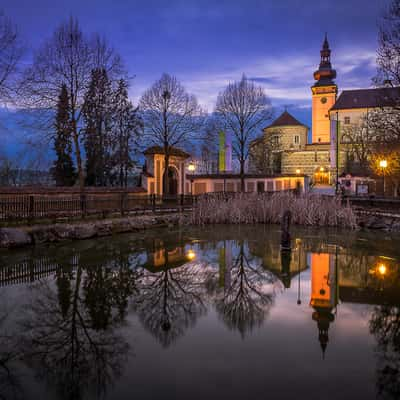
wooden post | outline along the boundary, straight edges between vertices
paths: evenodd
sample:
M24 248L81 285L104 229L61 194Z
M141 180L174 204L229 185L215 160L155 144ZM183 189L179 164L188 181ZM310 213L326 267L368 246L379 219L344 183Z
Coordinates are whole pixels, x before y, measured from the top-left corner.
M84 218L86 214L87 209L86 211L87 206L86 201L86 195L85 193L81 193L80 198L80 202L81 212L82 218Z
M29 197L29 209L28 216L29 222L30 224L33 220L35 215L34 214L34 197L35 196L31 195Z
M120 197L120 210L121 216L124 216L125 212L125 200L126 194L125 192L121 192Z
M291 213L288 209L283 213L281 223L281 250L291 251L291 240L290 231L291 217Z

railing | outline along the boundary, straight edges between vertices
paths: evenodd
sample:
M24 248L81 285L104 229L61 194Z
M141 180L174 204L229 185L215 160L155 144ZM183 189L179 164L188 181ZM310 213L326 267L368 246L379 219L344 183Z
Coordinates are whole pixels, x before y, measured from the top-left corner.
M0 194L0 222L25 221L29 222L40 219L56 219L76 217L84 217L92 215L99 215L105 217L106 215L115 214L124 215L130 213L144 213L148 211L157 212L177 211L191 207L194 201L194 196L188 195L169 196L147 195L134 195L122 192L122 193L91 194L73 195L39 195L33 194L29 195L21 194Z
M342 198L343 202L347 202L355 208L358 209L370 209L386 211L400 211L400 198L375 197L359 196L343 196Z

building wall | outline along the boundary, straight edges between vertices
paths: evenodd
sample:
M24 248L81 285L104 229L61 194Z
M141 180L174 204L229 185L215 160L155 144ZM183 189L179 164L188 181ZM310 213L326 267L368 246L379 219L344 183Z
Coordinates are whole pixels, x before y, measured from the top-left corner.
M150 174L154 177L148 177L144 179L143 186L148 192L150 194L163 195L163 186L162 182L165 165L164 159L164 155L160 154L151 154L146 157L147 171ZM185 189L188 185L185 185L186 163L184 158L174 156L170 156L169 162L169 166L175 168L177 176L178 190L178 194L188 193ZM154 187L154 191L155 192L151 193L151 188Z
M329 110L332 108L336 101L337 91L337 85L332 85L328 86L312 86L312 143L326 143L330 142L330 123Z
M245 178L245 188L246 192L256 192L258 191L267 192L295 189L300 185L300 188L303 192L308 190L308 177L301 176L297 177L283 177L266 178L262 177L258 178ZM211 192L239 192L241 189L241 183L239 178L218 179L205 178L201 179L195 179L193 182L193 194L199 194Z
M303 150L307 143L308 128L305 126L301 126L292 126L272 127L264 129L264 134L266 138L275 135L279 136L279 150ZM299 138L299 142L297 145L295 142L295 138L297 135Z
M321 167L328 171L330 170L330 152L326 150L324 151L312 151L290 152L284 152L282 155L282 174L292 174L296 173L296 170L299 169L301 174L305 174L309 176L313 176L315 172L321 168Z

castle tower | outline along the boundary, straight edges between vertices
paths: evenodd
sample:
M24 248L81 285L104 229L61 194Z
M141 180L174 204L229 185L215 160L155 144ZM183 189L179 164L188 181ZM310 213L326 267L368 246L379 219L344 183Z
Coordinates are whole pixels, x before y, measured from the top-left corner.
M317 82L311 87L312 93L312 143L330 143L330 128L329 111L336 101L337 91L337 86L333 81L336 77L336 71L332 68L330 60L331 52L327 38L327 34L325 37L321 52L320 50L321 58L320 64L318 70L314 72L314 78Z
M337 280L334 260L331 254L325 253L321 253L319 254L313 253L310 258L311 270L311 294L310 305L313 307L314 311L312 315L312 319L317 322L318 332L318 337L323 356L323 358L329 341L329 337L328 333L330 325L334 320L334 315L332 312L337 304L336 281Z

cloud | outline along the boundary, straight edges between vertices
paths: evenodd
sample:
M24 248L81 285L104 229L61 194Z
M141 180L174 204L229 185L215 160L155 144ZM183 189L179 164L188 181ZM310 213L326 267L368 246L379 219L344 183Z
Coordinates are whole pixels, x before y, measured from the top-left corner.
M237 64L227 67L212 70L206 73L193 73L181 74L179 77L188 91L196 95L203 107L211 111L214 107L218 94L230 82L240 79L243 73L251 80L261 85L265 90L274 105L290 104L292 103L301 108L308 108L311 104L311 92L310 87L314 84L313 73L318 67L319 59L315 54L294 54L279 57L267 58L256 58L252 60L238 60ZM349 47L336 51L332 57L332 65L337 71L337 77L336 82L339 87L339 91L344 89L368 87L375 72L375 52L368 49L362 50Z

